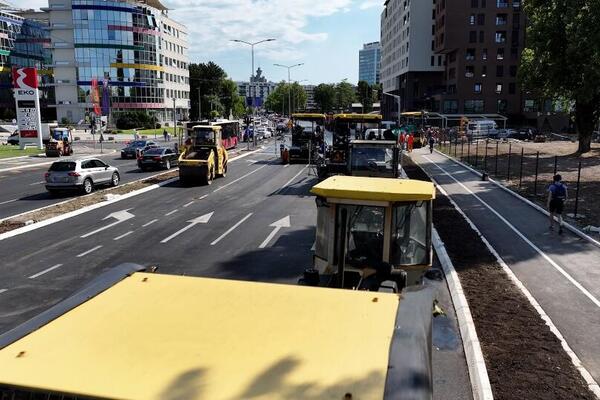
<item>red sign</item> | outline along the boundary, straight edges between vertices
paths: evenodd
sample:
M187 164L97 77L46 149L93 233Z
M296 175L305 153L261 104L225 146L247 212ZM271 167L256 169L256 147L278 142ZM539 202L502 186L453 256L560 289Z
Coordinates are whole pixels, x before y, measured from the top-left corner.
M37 130L21 130L20 133L20 137L25 138L37 138Z
M19 68L13 67L12 70L13 87L16 89L38 89L38 83L37 72L36 68Z
M93 105L94 109L94 113L99 116L101 115L100 101L98 87L98 80L94 78L94 79L91 80L91 94L90 92L91 101Z

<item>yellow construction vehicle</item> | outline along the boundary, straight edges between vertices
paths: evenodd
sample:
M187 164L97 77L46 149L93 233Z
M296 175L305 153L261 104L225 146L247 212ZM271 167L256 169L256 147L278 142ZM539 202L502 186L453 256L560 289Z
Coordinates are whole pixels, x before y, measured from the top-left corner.
M210 185L215 177L225 177L227 173L228 163L228 155L227 151L223 145L221 136L222 130L221 126L199 125L193 127L191 134L186 141L185 145L179 159L179 176L181 184L186 184L194 182L198 182L203 185Z
M49 141L45 145L45 153L47 157L53 157L68 156L73 154L73 150L72 143L73 145L72 131L68 128L60 128L56 127L51 129Z

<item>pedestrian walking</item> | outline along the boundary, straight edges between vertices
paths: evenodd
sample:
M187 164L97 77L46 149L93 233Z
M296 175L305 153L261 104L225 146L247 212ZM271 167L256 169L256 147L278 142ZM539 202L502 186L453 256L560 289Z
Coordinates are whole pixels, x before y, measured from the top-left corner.
M563 219L562 215L564 210L564 204L568 197L567 186L562 182L562 178L560 174L558 174L553 177L553 182L548 189L548 197L547 206L550 213L550 231L553 231L554 226L555 215L557 216L559 225L559 234L563 234Z
M411 153L413 149L414 143L414 135L411 133L408 137L408 152Z
M429 136L429 140L428 141L430 150L430 154L434 153L433 152L435 141L434 137L433 136Z
M134 134L134 140L139 140L139 135L137 131L137 128L134 128L133 132Z
M163 130L163 135L165 143L167 140L168 142L168 133L166 129Z

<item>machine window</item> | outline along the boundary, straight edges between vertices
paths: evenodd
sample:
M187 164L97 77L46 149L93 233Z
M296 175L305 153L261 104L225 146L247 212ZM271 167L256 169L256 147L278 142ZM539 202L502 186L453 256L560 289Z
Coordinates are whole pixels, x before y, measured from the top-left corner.
M368 266L373 266L382 262L383 256L384 228L385 209L381 207L361 206L353 206L346 205L338 208L339 212L346 208L348 217L347 227L347 249L346 264L358 268L362 268Z
M417 203L405 204L394 207L392 219L392 238L390 256L390 263L395 266L420 265L429 263L427 217L428 207L426 202L415 202Z
M352 171L391 171L393 168L393 160L394 156L392 148L362 147L356 147L352 149Z

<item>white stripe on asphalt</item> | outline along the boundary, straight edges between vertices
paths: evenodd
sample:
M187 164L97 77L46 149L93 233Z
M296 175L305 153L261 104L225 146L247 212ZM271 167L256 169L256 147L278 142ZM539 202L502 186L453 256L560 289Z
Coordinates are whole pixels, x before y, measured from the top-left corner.
M309 165L305 165L298 173L282 186L277 192L278 193L280 193L282 191L295 180L298 176L302 174L302 173L308 166Z
M522 233L498 212L462 183L455 178L444 169L437 164L427 156L423 156L423 158L430 162L462 187L495 215L503 222L534 250L540 255L561 274L587 297L598 307L600 307L600 301L595 297L584 287L567 272L531 241Z
M250 213L247 215L224 233L211 243L211 246L213 246L220 242L223 239L237 228L244 222L254 214Z
M143 225L142 226L142 227L146 227L149 226L158 221L158 219L154 219Z
M126 233L114 238L113 240L116 241L128 236L132 234L133 233L135 232L133 231L128 231L130 232L126 232Z
M9 290L7 289L0 289L0 294L5 292Z
M169 216L174 214L174 213L178 212L178 209L176 209L170 212L165 214L165 216Z
M183 204L183 208L186 208L190 206L194 203L194 201L190 201L190 202L184 205Z
M284 167L285 168L289 167L291 164L287 163L289 164L285 164Z
M103 247L104 246L101 245L97 246L76 256L76 257L80 258L85 256Z
M45 181L38 181L40 182L31 183L30 186L41 185L39 184L44 184L47 182Z
M5 202L0 202L0 205L2 205L18 201L20 199L11 199L13 200L3 201Z
M217 192L230 186L247 177L251 175L268 166L268 164L266 164L252 171L233 181L229 183L214 190L213 193Z
M54 270L62 266L64 264L58 264L31 276L29 276L29 279L34 279L45 274Z

